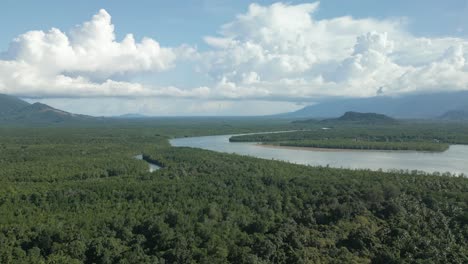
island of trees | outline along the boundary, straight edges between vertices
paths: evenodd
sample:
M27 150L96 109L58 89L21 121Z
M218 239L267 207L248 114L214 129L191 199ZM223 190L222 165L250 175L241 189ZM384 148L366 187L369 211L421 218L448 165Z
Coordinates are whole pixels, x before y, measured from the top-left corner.
M269 145L300 147L343 149L388 150L407 150L441 152L447 150L451 144L468 144L468 136L466 132L468 127L465 123L441 123L430 121L397 121L381 115L348 113L337 119L317 120L308 120L294 123L299 130L295 131L276 133L252 134L230 137L230 142L257 142Z

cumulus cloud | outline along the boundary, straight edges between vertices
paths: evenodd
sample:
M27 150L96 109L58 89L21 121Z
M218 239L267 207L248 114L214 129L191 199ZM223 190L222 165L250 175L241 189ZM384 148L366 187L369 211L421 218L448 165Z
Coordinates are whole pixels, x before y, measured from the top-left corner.
M286 76L304 73L322 65L342 59L349 55L355 43L356 36L375 30L386 32L399 33L400 21L380 21L369 19L356 20L350 17L342 17L329 20L315 20L312 15L318 9L319 3L309 4L291 5L277 3L270 6L261 6L257 4L251 4L246 14L239 15L234 21L221 27L219 37L205 37L206 42L217 50L209 54L212 59L209 64L213 72L217 73L221 69L229 70L250 68L255 70L263 75Z
M446 90L464 90L468 89L468 65L465 57L464 50L462 45L448 47L444 53L436 60L426 65L408 68L401 77L391 84L391 89L397 92L425 91L436 91L441 89Z
M159 89L152 87L147 87L137 83L122 81L115 81L116 77L128 76L143 72L159 72L167 70L173 67L177 59L187 57L195 51L191 47L184 46L173 48L161 47L157 41L149 38L144 38L138 43L131 34L126 35L122 41L117 41L110 15L104 10L100 10L91 20L75 27L68 35L55 27L48 31L31 31L21 35L12 41L9 48L0 58L0 92L10 93L26 96L82 96L86 97L101 96L127 96L170 95L189 94L189 92L174 88Z
M348 16L317 20L315 14L320 11L318 2L297 5L282 3L267 5L251 4L245 13L237 15L232 21L219 27L218 34L203 37L209 48L201 53L187 44L176 47L163 47L154 39L144 38L138 42L130 33L120 41L116 39L111 17L105 10L101 10L89 21L77 26L67 33L55 28L48 31L30 31L13 40L8 50L0 56L0 92L26 96L49 97L172 97L219 101L247 99L252 100L295 102L304 102L325 96L372 96L378 94L396 94L442 90L468 90L467 39L450 37L442 38L416 37L406 30L407 21L403 19L391 19L355 18ZM137 83L133 77L143 73L153 73L161 76L168 72L177 73L181 68L189 68L195 74L206 75L205 83L184 87L167 86L163 87L146 82ZM206 103L207 109L214 105Z
M46 73L79 73L86 76L99 76L106 79L116 74L121 74L144 71L161 71L172 67L177 55L173 49L161 47L157 41L144 37L141 42L136 42L132 34L127 34L121 42L117 42L114 31L114 26L111 22L111 16L104 10L100 10L91 20L74 28L68 35L55 28L47 32L39 31L30 31L13 40L6 54L8 58L24 62L32 66L36 66Z
M230 83L230 92L240 97L247 91L251 97L252 91L258 90L258 97L283 98L287 100L308 100L323 96L372 96L378 94L397 94L407 92L420 92L436 90L455 90L468 89L466 79L468 75L466 60L467 40L458 38L423 38L414 36L406 30L406 21L402 19L356 19L349 16L318 20L313 17L320 7L318 3L294 5L279 3L268 6L251 4L245 14L238 15L235 20L221 27L219 35L206 37L204 41L214 49L204 56L206 69L214 78L219 80L219 85ZM245 77L253 71L256 75L257 82L253 83L245 82Z

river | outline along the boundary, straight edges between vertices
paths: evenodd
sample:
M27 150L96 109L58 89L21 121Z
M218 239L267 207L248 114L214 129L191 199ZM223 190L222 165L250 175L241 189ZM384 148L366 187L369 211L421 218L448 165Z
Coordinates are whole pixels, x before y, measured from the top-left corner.
M323 151L315 149L303 149L267 147L254 143L230 143L229 138L234 135L222 135L220 136L212 136L180 138L170 140L171 145L177 147L190 147L228 153L233 153L267 159L272 159L285 161L293 163L317 166L327 166L339 168L382 170L390 170L394 169L403 170L417 170L431 173L434 172L447 172L468 175L468 145L453 145L445 152L390 151L358 150L359 151L339 150L331 150Z
M149 168L149 172L153 172L157 170L161 169L161 167L157 165L152 163L145 160L145 162L147 162ZM135 156L134 158L138 160L144 160L142 154Z

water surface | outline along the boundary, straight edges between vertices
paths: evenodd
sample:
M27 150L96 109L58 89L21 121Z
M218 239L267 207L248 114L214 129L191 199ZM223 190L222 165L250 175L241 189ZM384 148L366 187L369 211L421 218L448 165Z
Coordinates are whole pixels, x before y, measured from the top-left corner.
M190 147L228 153L233 153L267 159L272 159L286 161L299 164L327 166L341 168L364 169L379 170L377 169L389 170L393 169L414 170L429 172L440 172L461 173L468 175L468 145L453 145L445 152L390 151L366 150L353 151L331 150L324 151L309 149L276 148L261 146L256 143L230 143L229 138L234 135L222 135L220 136L209 136L201 137L179 138L170 140L171 145L178 147Z
M147 161L143 159L143 155L141 154L134 157L136 158L134 159L143 160L148 163L149 167L149 172L153 172L157 170L161 169L161 167L157 165Z

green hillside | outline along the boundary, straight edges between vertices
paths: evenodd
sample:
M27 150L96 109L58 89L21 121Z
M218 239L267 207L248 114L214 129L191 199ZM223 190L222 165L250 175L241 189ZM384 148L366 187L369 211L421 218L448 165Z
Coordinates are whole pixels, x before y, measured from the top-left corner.
M327 125L351 124L372 125L384 125L395 124L399 122L397 120L382 114L372 113L363 113L348 111L341 116L337 118L333 118L320 120L315 119L301 120L293 121L293 123L298 124L306 124L310 123L313 124L315 123Z
M45 104L39 103L30 104L16 97L5 95L0 95L0 122L10 124L40 124L63 123L69 123L85 121L92 121L96 119L94 117L74 114L57 109L54 108Z
M5 115L12 112L19 110L30 105L26 102L18 98L11 96L3 94L0 94L0 118Z
M393 124L397 123L397 120L382 114L372 113L362 113L349 111L344 114L340 117L339 118L327 119L323 120L322 123L345 123L366 124Z

